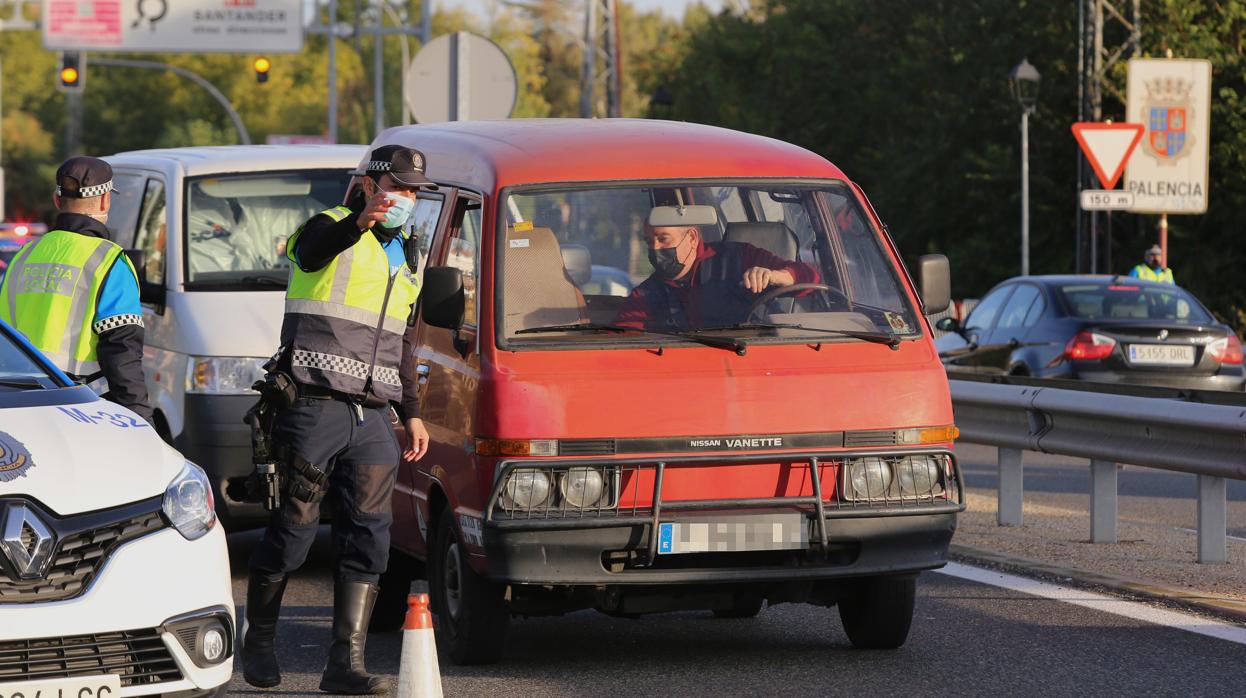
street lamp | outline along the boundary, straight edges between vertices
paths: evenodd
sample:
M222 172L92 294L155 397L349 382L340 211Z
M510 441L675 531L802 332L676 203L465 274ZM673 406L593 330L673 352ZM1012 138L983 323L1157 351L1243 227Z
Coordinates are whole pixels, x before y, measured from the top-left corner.
M1009 86L1013 96L1022 108L1021 133L1022 164L1021 175L1022 179L1021 202L1021 275L1029 275L1029 175L1028 152L1028 119L1030 114L1034 112L1041 78L1038 70L1024 58L1022 62L1015 66L1009 73Z

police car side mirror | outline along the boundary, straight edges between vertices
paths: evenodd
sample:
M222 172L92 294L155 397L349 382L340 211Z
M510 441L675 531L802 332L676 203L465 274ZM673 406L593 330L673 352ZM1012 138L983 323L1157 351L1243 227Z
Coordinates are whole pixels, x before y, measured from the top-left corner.
M918 281L925 315L930 315L945 311L950 304L950 265L946 256L937 254L920 256L918 263Z
M438 267L430 266L425 269L420 301L422 318L427 325L458 331L463 324L465 311L465 301L462 272L459 268L444 266Z

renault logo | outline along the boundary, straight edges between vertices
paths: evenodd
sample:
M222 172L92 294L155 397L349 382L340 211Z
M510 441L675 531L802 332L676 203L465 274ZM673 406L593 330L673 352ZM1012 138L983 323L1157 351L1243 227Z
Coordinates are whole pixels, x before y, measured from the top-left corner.
M21 579L38 579L44 576L51 561L56 539L47 526L30 507L22 503L9 505L4 517L0 547L12 563Z

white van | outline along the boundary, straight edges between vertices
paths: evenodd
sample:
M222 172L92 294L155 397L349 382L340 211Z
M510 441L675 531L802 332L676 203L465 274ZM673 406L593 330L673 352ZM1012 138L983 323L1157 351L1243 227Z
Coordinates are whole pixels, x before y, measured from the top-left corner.
M126 152L105 158L114 168L115 193L108 223L116 242L131 252L140 276L146 333L144 365L158 432L208 473L215 491L218 513L230 526L258 524L267 518L261 504L245 503L245 482L252 469L249 430L241 420L257 396L249 388L262 374L261 364L277 349L289 266L284 253L286 239L311 215L341 203L350 177L365 153L364 145L312 146L235 146L180 148Z

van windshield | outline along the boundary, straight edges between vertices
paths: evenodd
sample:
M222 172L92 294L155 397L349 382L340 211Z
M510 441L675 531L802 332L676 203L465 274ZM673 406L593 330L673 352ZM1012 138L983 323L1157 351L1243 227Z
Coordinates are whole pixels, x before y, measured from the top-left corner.
M736 338L745 343L871 340L893 342L921 334L919 320L901 284L899 271L851 188L844 183L707 183L701 181L588 189L511 190L504 202L498 249L498 276L504 281L499 336L504 344L540 345L571 342L668 343L671 336L696 341Z
M287 282L289 262L285 255L285 242L311 215L340 204L350 178L346 170L298 170L292 171L192 178L186 183L185 239L187 288L202 290L243 290L260 288L283 289Z

